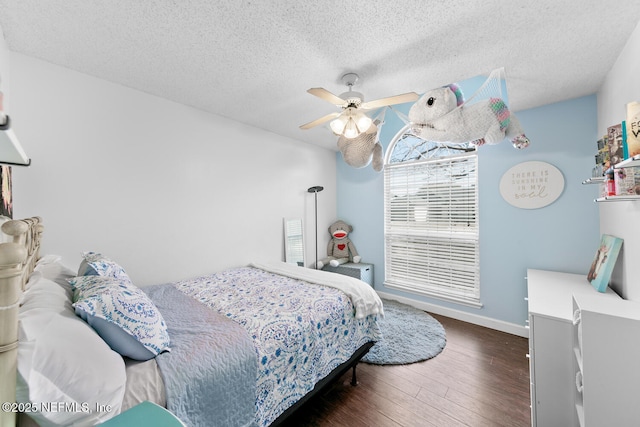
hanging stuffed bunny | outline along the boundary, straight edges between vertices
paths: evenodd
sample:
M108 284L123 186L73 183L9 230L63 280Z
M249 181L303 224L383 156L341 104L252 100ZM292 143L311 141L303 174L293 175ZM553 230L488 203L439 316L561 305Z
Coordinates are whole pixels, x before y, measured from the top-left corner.
M329 232L332 236L327 248L327 257L322 259L317 262L317 269L324 267L327 263L334 267L335 267L348 262L359 263L361 258L358 254L354 244L348 239L348 234L353 230L352 226L339 219L329 227Z
M422 139L437 142L473 142L477 147L486 144L496 144L508 137L514 146L519 149L529 146L529 142L516 116L510 112L503 100L499 98L492 98L465 105L462 93L457 85L453 84L426 92L411 108L409 112L409 118L413 132Z

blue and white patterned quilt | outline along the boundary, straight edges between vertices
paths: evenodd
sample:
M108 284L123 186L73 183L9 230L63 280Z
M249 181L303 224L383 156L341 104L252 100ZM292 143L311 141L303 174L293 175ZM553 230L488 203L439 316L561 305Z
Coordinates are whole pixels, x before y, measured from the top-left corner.
M357 349L367 342L380 340L381 334L374 315L356 319L354 306L348 296L337 289L271 273L254 267L242 267L198 278L176 282L172 286L244 327L253 343L258 364L255 380L255 421L258 426L267 426L288 408L313 389L315 384L343 362L347 361Z

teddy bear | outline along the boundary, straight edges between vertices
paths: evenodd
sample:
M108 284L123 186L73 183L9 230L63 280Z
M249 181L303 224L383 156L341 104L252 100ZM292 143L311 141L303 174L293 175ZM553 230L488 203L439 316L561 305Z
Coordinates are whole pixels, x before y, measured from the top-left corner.
M367 130L354 138L347 138L341 135L337 143L339 149L342 154L344 162L355 168L362 168L367 166L371 163L374 170L380 172L383 167L383 150L382 146L378 140L378 132L380 120L374 120Z
M353 227L342 220L338 220L329 226L328 231L332 237L329 242L327 248L327 257L317 261L317 269L324 267L327 263L332 266L335 267L348 262L359 263L361 259L357 252L355 246L348 237L348 234L353 231Z
M423 139L436 142L471 142L478 147L484 144L497 144L507 137L511 140L514 147L521 149L527 147L530 142L526 136L517 118L508 108L501 98L490 98L465 105L463 93L457 85L452 84L426 92L411 108L409 112L409 119L413 133Z

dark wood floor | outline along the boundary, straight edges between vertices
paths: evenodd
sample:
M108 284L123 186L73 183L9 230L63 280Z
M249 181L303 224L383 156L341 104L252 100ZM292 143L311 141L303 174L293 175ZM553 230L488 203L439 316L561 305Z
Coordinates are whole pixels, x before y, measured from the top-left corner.
M352 387L349 383L351 376L350 371L319 396L311 400L292 418L287 421L286 427L316 426L349 427L368 426L383 427L414 426L418 427L438 426L503 426L507 427L530 426L529 378L528 360L525 356L528 351L527 339L440 316L434 315L444 326L447 336L447 344L443 352L431 360L403 366L380 366L361 363L357 366L358 386Z

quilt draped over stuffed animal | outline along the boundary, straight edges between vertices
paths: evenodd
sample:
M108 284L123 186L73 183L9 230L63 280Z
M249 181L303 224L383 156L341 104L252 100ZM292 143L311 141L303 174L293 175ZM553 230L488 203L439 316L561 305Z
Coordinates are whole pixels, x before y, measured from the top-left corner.
M328 231L332 237L329 242L327 248L327 257L317 261L316 267L320 269L327 264L335 267L348 262L359 263L361 259L354 245L348 237L348 234L353 231L353 227L342 220L338 220L329 226Z
M506 138L510 139L515 148L521 149L527 147L530 142L526 136L517 118L508 108L503 99L495 97L474 102L467 105L461 90L457 85L452 84L426 92L411 108L409 112L409 119L413 133L417 136L425 140L437 142L453 142L458 143L471 142L478 147L484 144L497 144Z

